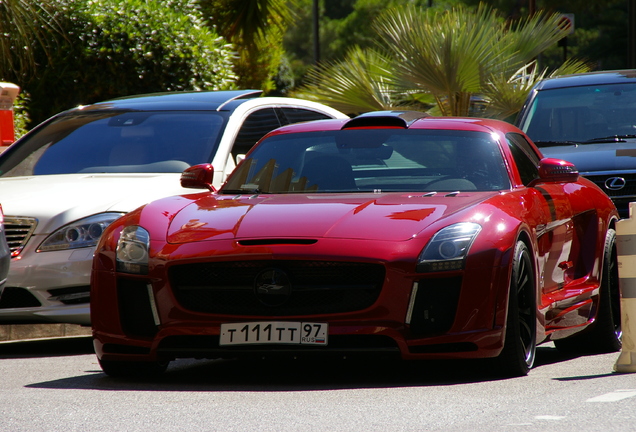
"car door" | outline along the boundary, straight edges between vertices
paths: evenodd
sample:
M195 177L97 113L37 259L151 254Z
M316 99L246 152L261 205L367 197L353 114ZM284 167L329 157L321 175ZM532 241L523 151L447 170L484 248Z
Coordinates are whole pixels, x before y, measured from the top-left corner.
M539 177L538 168L540 157L528 142L524 136L516 133L508 133L507 138L510 149L519 171L522 181L526 185L530 185L534 193L530 194L533 198L532 211L536 221L536 228L539 282L543 295L562 289L573 277L575 259L572 256L573 250L572 246L575 238L575 230L571 204L564 183L533 183Z

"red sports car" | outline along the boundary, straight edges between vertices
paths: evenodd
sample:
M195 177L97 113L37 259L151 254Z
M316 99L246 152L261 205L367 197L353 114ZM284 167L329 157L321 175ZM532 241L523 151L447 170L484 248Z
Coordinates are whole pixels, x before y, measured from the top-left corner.
M381 111L343 120L324 120L282 127L263 138L217 192L211 185L213 169L208 164L191 167L182 174L181 185L209 190L154 201L116 220L103 235L94 258L91 293L91 318L97 356L105 373L116 376L163 372L171 360L182 358L293 357L394 355L406 359L493 358L493 367L509 376L525 375L533 365L537 343L553 340L559 349L609 351L620 349L620 307L614 225L619 216L610 199L594 184L580 176L571 162L545 158L521 130L505 122L471 118L437 118L413 111Z

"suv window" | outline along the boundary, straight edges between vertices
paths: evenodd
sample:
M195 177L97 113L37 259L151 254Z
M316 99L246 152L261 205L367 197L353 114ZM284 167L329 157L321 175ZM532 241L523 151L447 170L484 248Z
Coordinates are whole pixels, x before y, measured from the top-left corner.
M636 131L636 83L622 83L620 84L596 85L552 89L539 91L524 115L519 126L536 143L541 147L541 142L568 141L582 142L614 135L633 135Z

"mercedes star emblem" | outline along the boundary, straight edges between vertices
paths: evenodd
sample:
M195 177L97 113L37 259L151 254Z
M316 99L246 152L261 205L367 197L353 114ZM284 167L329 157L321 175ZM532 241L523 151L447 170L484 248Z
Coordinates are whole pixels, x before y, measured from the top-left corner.
M288 300L292 293L292 288L289 277L285 271L275 268L269 268L262 271L256 276L254 284L254 292L258 300L263 304L267 306L281 306Z

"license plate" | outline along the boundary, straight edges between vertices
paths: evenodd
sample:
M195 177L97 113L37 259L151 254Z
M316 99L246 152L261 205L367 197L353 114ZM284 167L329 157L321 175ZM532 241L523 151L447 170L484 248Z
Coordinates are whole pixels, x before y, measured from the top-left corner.
M325 345L327 345L328 331L328 323L296 322L266 322L227 323L221 325L220 345L277 344Z

